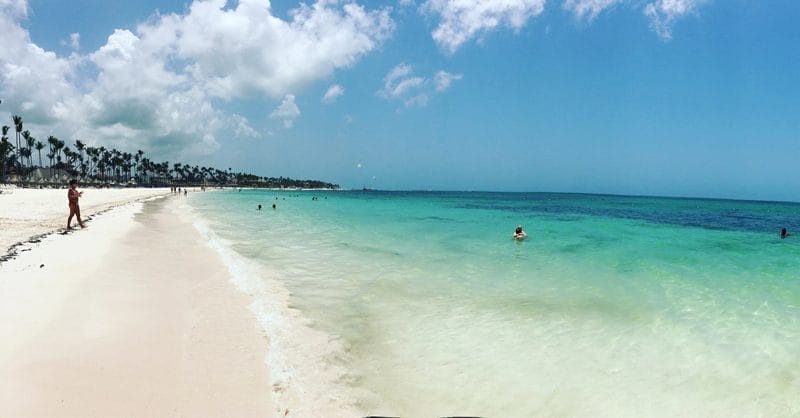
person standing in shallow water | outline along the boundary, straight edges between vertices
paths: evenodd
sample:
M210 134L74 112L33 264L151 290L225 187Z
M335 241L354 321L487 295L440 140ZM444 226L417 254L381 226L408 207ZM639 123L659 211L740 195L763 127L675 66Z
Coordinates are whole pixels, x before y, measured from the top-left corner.
M85 225L81 219L79 203L79 198L82 197L83 192L77 191L77 180L74 179L69 182L68 197L68 205L70 210L67 223L67 229L71 229L71 226L70 226L73 216L77 216L77 221L81 228L85 228Z
M782 228L780 232L780 235L781 239L785 239L786 238L790 235L787 230L786 228Z

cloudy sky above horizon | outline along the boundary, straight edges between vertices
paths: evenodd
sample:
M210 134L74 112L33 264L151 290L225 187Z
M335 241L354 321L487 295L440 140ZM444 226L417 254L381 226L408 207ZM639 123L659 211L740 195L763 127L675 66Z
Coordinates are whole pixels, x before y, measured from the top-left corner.
M0 0L0 28L4 28L0 53L0 121L9 126L11 114L22 114L27 129L40 140L52 134L66 141L144 150L154 159L194 162L270 175L321 179L352 187L412 189L562 191L800 200L800 185L792 167L800 149L799 5L789 1L759 2L708 0L478 0L322 1L310 2L251 0L110 1Z

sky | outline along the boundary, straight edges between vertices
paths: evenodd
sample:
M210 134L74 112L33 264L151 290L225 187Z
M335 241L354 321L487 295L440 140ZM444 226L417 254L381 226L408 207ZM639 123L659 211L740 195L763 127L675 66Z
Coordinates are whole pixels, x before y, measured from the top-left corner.
M389 1L143 0L0 0L0 123L12 126L11 115L20 114L32 135L42 140L52 134L71 144L77 138L90 145L144 151L154 160L209 165L268 176L321 179L349 188L579 192L800 201L800 179L796 162L800 149L800 2L789 0L411 0Z

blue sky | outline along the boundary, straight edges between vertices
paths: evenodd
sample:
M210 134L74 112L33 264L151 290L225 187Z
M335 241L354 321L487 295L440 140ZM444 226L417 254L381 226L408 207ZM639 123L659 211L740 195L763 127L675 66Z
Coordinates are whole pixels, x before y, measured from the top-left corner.
M360 188L598 192L606 193L724 197L800 201L796 159L800 151L800 3L792 1L653 0L387 1L325 1L304 4L288 1L102 1L0 0L0 26L10 29L0 57L0 118L10 121L10 114L22 114L32 135L147 151L154 160L189 161L277 176L321 179Z

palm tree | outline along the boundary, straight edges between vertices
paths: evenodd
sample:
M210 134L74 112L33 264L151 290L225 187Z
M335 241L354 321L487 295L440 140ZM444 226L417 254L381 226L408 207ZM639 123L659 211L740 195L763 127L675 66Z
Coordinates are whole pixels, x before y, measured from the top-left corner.
M181 170L182 164L180 163L175 163L174 166L173 164L175 176L176 176L179 174L183 177Z
M138 151L134 154L135 166L136 176L138 180L138 176L139 178L140 165L144 152L141 150L136 150Z
M30 149L31 153L32 154L35 148L36 143L38 142L37 138L30 136L28 140L29 146L28 148ZM31 167L35 167L35 166L32 161L32 157L30 162Z
M111 160L112 166L112 173L115 178L115 180L118 184L120 181L120 172L123 161L122 154L119 150L113 149L112 152L112 156Z
M54 154L56 161L56 167L60 167L62 162L62 158L61 153L62 150L65 146L65 142L60 140L57 138L53 137L55 141L54 142Z
M75 144L75 149L79 152L81 160L83 159L83 155L85 147L85 145L82 141L78 140L76 140L74 146Z
M129 153L123 153L122 155L123 167L124 171L126 174L126 182L130 181L131 173L132 161L133 155Z
M20 154L20 135L23 129L23 122L21 116L13 115L12 119L14 123L16 134L16 141L17 157L19 160ZM21 165L21 160L20 163Z
M28 163L29 167L32 167L32 159L30 156L32 153L33 146L35 142L35 138L31 137L30 132L26 130L22 132L22 136L24 140L24 146L27 147L29 156L28 159Z
M42 167L41 155L41 151L45 146L42 142L38 141L36 141L35 147L38 152L39 162L39 167Z
M77 153L72 152L72 150L67 146L65 146L62 151L65 159L65 163L66 167L63 167L68 171L70 171L74 169L73 165L75 159L77 155Z
M81 177L85 175L84 152L85 148L85 144L81 141L80 140L76 140L74 146L75 144L75 149L77 150L80 164L80 169Z
M110 154L104 146L102 146L97 149L96 154L97 154L98 162L96 162L96 166L100 173L103 177L104 181L107 179L106 174L106 169L109 165L110 159ZM97 171L95 174L97 175Z
M57 146L60 141L55 137L51 135L47 139L49 146L49 151L50 151L47 155L50 161L51 177L55 176L54 169L55 169L54 164L54 159L57 153Z
M98 162L96 166L102 176L96 174L96 176L101 177L102 181L105 182L107 178L105 175L106 164L106 160L101 158Z
M108 170L111 170L112 155L110 151L108 151L105 147L101 147L101 158L100 162L102 163L102 173L105 181L107 181L110 175Z
M3 126L2 130L3 134L0 138L0 164L2 167L2 171L0 171L0 180L4 180L6 176L8 162L13 152L13 146L8 140L6 135L8 131L9 126Z
M20 156L20 161L24 161L25 157L26 158L30 161L31 153L31 149L26 147L23 147L23 148L19 150Z
M86 152L90 159L92 163L88 170L89 175L96 175L95 169L99 160L100 154L100 149L93 147L87 147Z

